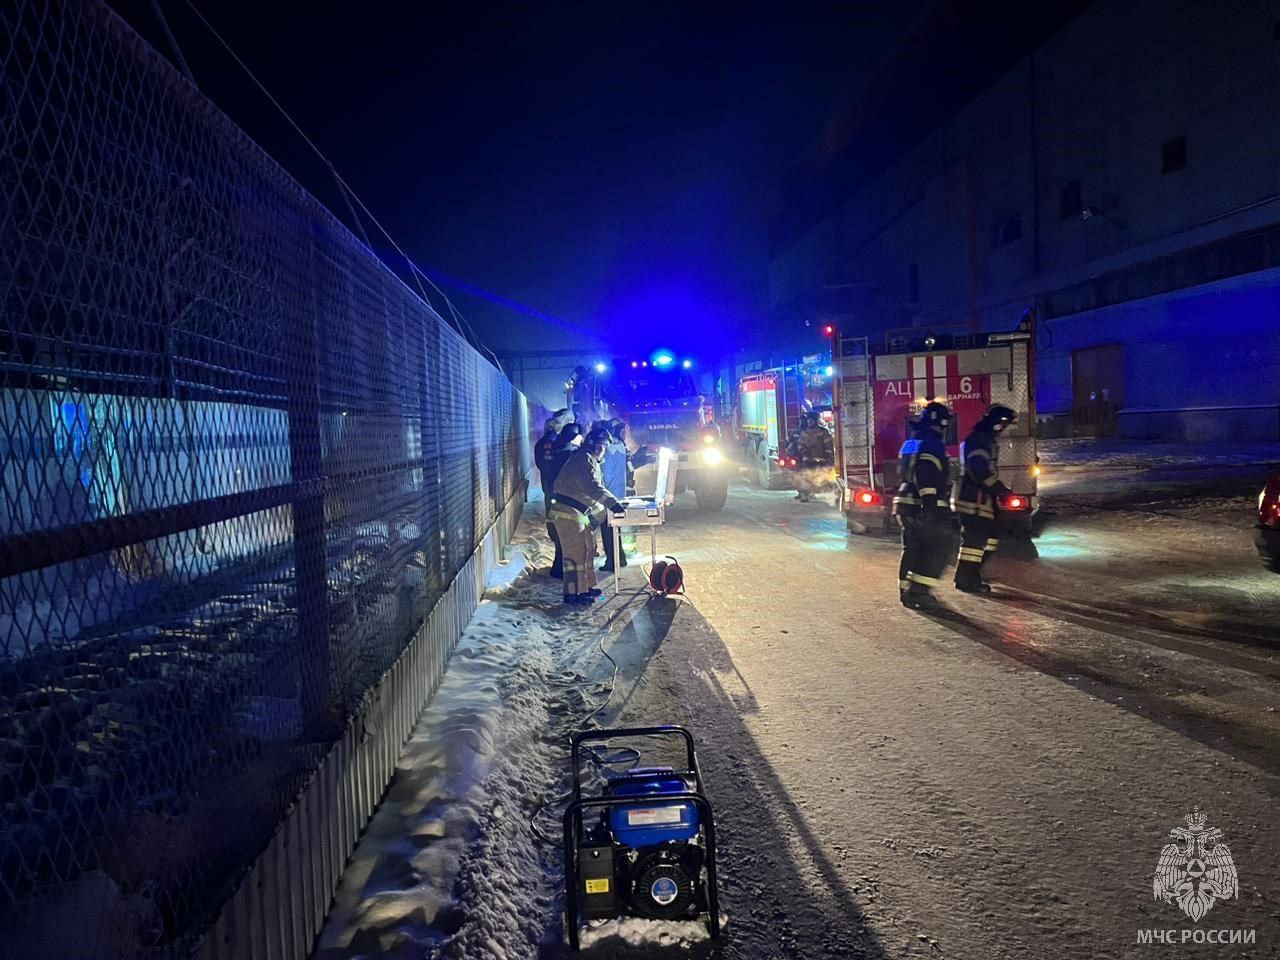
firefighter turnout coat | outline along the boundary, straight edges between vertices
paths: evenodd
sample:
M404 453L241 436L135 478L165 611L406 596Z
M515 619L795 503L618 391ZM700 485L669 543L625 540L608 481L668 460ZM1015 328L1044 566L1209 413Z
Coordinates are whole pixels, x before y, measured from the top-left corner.
M966 438L960 449L962 472L957 485L954 508L956 513L962 516L975 516L987 519L995 519L999 497L1008 492L1008 488L998 479L998 442L995 432L981 422Z
M900 451L902 480L893 502L892 514L905 517L917 514L925 507L940 507L945 510L950 506L949 495L950 465L945 443L936 430L920 427L904 444Z
M799 436L797 445L797 454L800 459L816 464L834 464L834 448L831 433L824 427L818 426L806 428Z
M619 502L603 484L601 463L586 450L578 450L568 456L555 478L552 498L549 505L548 516L552 519L574 520L587 527L593 515L603 508L613 509Z

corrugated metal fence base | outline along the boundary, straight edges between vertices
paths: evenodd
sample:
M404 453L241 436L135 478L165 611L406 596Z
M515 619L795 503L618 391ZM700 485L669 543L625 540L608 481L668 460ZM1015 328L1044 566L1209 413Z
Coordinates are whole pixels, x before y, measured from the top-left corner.
M347 861L389 783L402 749L444 674L448 659L477 605L494 564L501 558L520 518L524 487L507 505L399 659L374 688L367 710L353 721L320 766L203 941L197 956L203 960L304 960L310 954Z

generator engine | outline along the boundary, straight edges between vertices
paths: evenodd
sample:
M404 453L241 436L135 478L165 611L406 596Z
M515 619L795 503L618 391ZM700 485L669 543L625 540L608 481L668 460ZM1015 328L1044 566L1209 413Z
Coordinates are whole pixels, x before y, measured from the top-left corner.
M719 931L715 873L715 840L711 808L703 793L691 736L679 726L603 731L579 735L574 741L574 797L565 815L566 907L569 943L577 949L579 920L610 919L628 915L657 920L687 920L706 914L713 939ZM579 748L584 741L672 735L685 737L690 768L642 767L608 779L599 796L583 796L578 771Z

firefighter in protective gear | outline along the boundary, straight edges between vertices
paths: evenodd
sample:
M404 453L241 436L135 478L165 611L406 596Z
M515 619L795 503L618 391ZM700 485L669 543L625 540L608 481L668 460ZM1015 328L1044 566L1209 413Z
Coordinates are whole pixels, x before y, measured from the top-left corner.
M924 408L912 434L901 449L901 483L893 502L893 512L901 528L903 549L899 567L899 587L902 604L914 608L928 608L938 605L931 592L940 582L954 528L954 518L950 510L949 485L950 464L944 438L952 416L944 403L933 401Z
M998 547L996 532L1000 498L1011 492L1000 480L998 473L998 435L1016 421L1016 410L997 404L991 407L966 438L961 447L962 472L956 489L955 512L959 515L963 534L954 583L959 590L971 593L990 593L990 588L982 579L981 571L983 563Z
M815 494L830 482L831 468L835 462L833 442L831 432L824 427L818 414L807 414L801 420L801 432L794 438L792 455L797 458L796 483L798 490L798 499L804 502L811 502Z
M554 559L548 575L554 579L563 579L563 553L557 530L551 514L551 502L557 476L564 465L582 443L583 439L581 427L576 422L568 422L561 428L552 448L552 458L543 465L541 475L547 511L546 523L548 534L554 546Z
M600 510L607 510L617 514L625 513L624 508L603 484L601 465L610 437L606 431L592 431L580 449L568 456L555 479L552 498L549 503L548 516L554 526L563 555L563 590L565 604L589 604L602 593L596 586L594 527L601 522Z
M534 446L534 460L539 472L539 478L544 494L544 501L549 500L553 477L548 475L548 471L554 459L554 450L560 429L554 417L546 420L543 435Z

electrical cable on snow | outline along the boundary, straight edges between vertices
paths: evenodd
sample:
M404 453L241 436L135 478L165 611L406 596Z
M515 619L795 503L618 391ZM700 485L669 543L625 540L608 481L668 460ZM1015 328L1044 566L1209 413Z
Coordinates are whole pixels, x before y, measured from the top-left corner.
M650 595L646 591L635 594L612 612L600 629L596 645L600 652L613 666L608 692L604 699L581 721L568 732L569 737L585 730L610 703L616 687L620 666L603 645L615 621L638 599ZM601 756L601 751L607 748L607 744L586 747L585 752L589 760L598 767L617 766L628 763L633 765L641 759L639 751L631 747L623 747L613 756ZM527 818L531 832L538 841L558 848L562 841L546 836L538 826L537 820L548 807L558 804L572 797L571 791L566 791L543 800Z
M646 588L634 594L610 615L602 627L597 643L598 650L612 664L613 669L608 692L604 700L591 711L583 721L570 731L570 736L584 730L609 703L615 690L620 666L603 645L613 624L624 611L639 598L647 599L659 596L673 597L684 603L689 601L683 585L677 594L661 594L649 587L651 567L642 564L641 569L645 576ZM607 744L585 749L588 759L598 767L615 766L625 763L636 764L640 758L639 750L629 747L620 748L619 754L612 757L601 757L599 753ZM531 832L542 843L558 847L561 841L548 837L538 828L537 820L546 808L568 799L572 795L569 790L542 801L536 809L528 818Z

